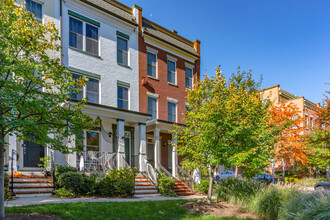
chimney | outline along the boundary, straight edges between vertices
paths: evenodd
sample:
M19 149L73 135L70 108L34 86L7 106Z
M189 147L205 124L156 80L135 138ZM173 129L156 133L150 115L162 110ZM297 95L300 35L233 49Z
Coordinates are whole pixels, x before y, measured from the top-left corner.
M178 31L174 30L171 31L175 34L178 34Z
M139 31L138 31L140 35L142 32L142 7L138 6L139 5L134 4L132 8L132 11L133 15L135 18L136 23L139 25Z
M197 52L200 57L200 48L201 40L200 42L197 38L193 43L194 48Z

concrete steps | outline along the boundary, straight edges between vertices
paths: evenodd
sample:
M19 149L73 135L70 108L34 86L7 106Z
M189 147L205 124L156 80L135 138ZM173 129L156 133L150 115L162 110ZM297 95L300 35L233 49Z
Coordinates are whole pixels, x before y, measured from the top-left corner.
M16 177L13 178L13 190L16 194L18 196L27 196L25 195L32 196L38 196L44 194L52 194L54 190L53 189L53 182L51 177L45 177L43 173L44 172L37 172L33 171L35 172L24 172L23 171L22 176Z
M156 196L160 196L160 194L157 189L152 182L148 177L141 174L138 174L135 179L135 192L134 196L137 197L141 197Z

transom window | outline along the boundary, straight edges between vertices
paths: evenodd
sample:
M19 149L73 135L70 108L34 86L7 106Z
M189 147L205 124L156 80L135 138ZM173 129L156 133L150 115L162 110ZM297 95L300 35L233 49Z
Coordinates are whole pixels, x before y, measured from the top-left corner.
M147 54L147 75L152 77L157 78L157 55L148 51Z
M74 87L80 91L80 92L76 94L72 93L71 95L73 99L81 100L82 99L86 97L88 100L88 102L99 104L99 80L97 79L86 77L87 78L88 78L88 81L85 86L81 87ZM77 80L83 78L85 77L78 74L74 73L73 72L72 77Z
M128 95L129 89L130 88L119 85L117 85L117 107L123 109L127 109L127 111L129 107L128 99Z
M193 85L193 70L190 68L186 67L185 70L185 87L188 89L192 89Z
M69 46L85 51L92 54L97 55L99 54L99 42L98 27L97 27L85 22L70 16L69 19Z
M148 95L148 114L151 114L152 115L151 119L156 119L157 117L157 99L152 97L149 97Z
M117 37L117 62L122 65L128 66L128 40L125 38L118 36Z
M176 84L176 63L174 61L168 60L167 59L167 63L168 81L169 83Z
M26 0L26 8L29 12L33 13L37 21L37 22L41 24L42 22L42 4L36 2L31 0Z
M177 107L177 104L172 102L168 102L168 121L172 122L176 122L177 118L176 115L177 109L176 111Z

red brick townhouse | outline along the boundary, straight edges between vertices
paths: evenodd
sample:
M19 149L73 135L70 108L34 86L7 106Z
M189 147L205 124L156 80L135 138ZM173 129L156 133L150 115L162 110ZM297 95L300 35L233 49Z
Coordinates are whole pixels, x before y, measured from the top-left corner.
M186 111L187 103L185 98L188 90L193 88L194 82L200 78L200 40L191 41L181 36L175 30L171 31L147 19L142 16L142 9L136 5L132 7L138 10L136 16L139 27L139 106L140 112L152 114L152 118L147 123L146 131L147 133L147 158L152 165L157 169L165 169L171 172L174 177L177 173L177 154L170 144L175 140L169 132L172 128L172 123L182 123Z

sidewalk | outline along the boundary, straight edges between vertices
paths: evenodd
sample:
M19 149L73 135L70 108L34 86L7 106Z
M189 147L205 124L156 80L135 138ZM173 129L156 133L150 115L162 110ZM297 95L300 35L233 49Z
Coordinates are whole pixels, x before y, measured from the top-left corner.
M90 202L131 202L152 201L176 200L194 200L201 199L204 197L195 195L189 196L168 197L158 196L145 197L131 198L83 198L63 199L59 198L49 195L45 196L23 197L19 197L15 200L9 201L5 201L5 207L23 206L32 205L52 204L61 203L67 203Z

